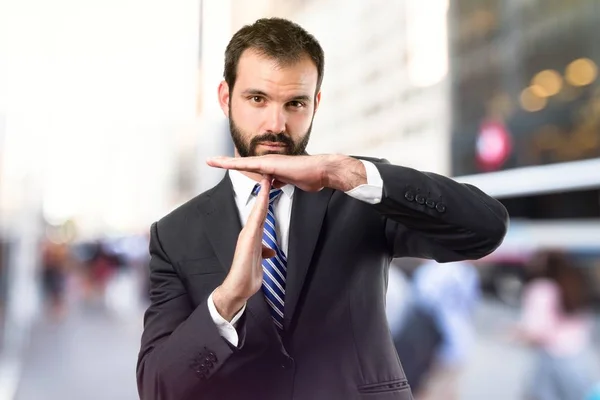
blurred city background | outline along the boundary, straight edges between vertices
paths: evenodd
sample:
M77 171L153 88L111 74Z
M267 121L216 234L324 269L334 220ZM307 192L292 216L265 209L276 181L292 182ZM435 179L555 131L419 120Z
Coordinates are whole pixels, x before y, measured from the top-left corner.
M445 267L416 260L395 260L391 274L388 297L390 324L400 350L412 347L406 321L415 304L452 304L452 309L433 313L451 325L448 383L425 379L423 385L456 385L457 395L425 398L520 399L538 375L540 354L567 347L583 350L597 364L600 359L600 86L598 71L600 63L600 3L596 0L177 0L0 0L0 400L136 399L135 366L147 294L147 240L150 223L216 183L223 174L204 165L208 156L233 154L227 123L217 103L217 86L222 77L224 48L233 33L243 25L266 15L294 19L319 39L327 55L322 103L315 120L309 153L333 152L381 157L397 164L448 175L461 182L472 183L504 203L512 218L506 241L494 254L476 262ZM552 257L539 257L540 250L559 250L570 270L556 278L540 272ZM562 308L543 305L589 292L583 311L565 316ZM532 340L525 326L540 331L568 332L562 336ZM408 373L412 359L402 358Z

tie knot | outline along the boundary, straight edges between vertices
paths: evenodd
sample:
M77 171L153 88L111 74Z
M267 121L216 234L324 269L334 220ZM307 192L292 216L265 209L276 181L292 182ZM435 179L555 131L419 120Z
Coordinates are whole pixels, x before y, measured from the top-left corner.
M271 189L269 195L269 203L272 204L278 196L282 193L282 189ZM255 197L259 193L261 188L260 184L256 184L252 192L252 193Z

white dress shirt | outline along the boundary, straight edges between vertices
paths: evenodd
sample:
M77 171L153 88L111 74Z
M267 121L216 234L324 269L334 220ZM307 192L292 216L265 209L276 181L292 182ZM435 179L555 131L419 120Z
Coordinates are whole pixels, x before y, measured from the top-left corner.
M283 192L273 203L278 243L282 251L287 255L289 240L289 233L293 196L295 189L293 185L288 184L281 188ZM255 202L255 197L251 194L257 182L249 178L238 171L230 170L229 174L233 186L236 204L242 226L244 226ZM383 182L380 174L375 165L369 161L360 160L366 168L367 184L360 185L345 193L350 196L370 204L376 204L381 201ZM245 311L245 304L229 323L217 311L213 301L212 292L207 301L210 314L221 336L230 342L233 346L237 346L239 338L236 329L237 323Z

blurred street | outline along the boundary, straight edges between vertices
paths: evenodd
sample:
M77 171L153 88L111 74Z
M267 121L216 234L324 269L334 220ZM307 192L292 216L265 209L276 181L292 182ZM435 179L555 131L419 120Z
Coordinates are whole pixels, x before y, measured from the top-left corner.
M506 339L508 327L517 321L518 313L517 309L511 308L492 300L486 300L478 307L475 323L478 335L474 349L474 356L468 366L461 383L461 399L469 400L484 399L516 399L522 399L522 385L529 372L532 355L529 349L510 342ZM596 343L595 348L600 358L600 343ZM596 332L600 321L600 318L596 318Z
M45 320L36 324L32 336L32 342L25 358L16 398L20 400L59 399L64 400L79 399L94 400L98 399L133 400L138 398L135 386L135 365L141 328L141 314L126 320L112 317L105 311L79 308L64 323L58 324ZM516 322L516 309L509 308L492 300L487 300L478 307L476 322L478 334L474 356L462 379L461 386L461 399L467 400L492 399L519 399L521 384L528 371L530 359L528 351L522 347L516 346L502 339L511 323Z
M141 314L126 319L119 319L100 309L89 309L78 308L64 322L58 323L46 319L34 325L30 346L25 355L21 371L21 377L15 399L22 400L58 399L65 400L75 399L98 400L130 400L138 398L135 383L135 367L142 323Z
M473 400L478 399L520 399L521 384L529 366L530 355L527 349L510 343L504 340L508 327L517 321L517 311L493 301L482 302L478 309L475 321L478 336L473 351L473 356L468 366L461 383L461 399Z

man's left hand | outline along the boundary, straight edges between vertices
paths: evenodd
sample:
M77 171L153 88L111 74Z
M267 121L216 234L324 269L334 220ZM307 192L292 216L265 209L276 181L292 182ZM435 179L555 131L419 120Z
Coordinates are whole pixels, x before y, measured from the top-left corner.
M367 184L366 172L364 166L359 160L343 155L310 155L294 156L273 154L261 156L237 158L225 157L217 157L208 159L207 164L211 166L226 169L231 169L263 175L271 175L274 180L274 187L280 187L286 184L291 184L305 191L318 191L326 187L346 192L362 184Z

